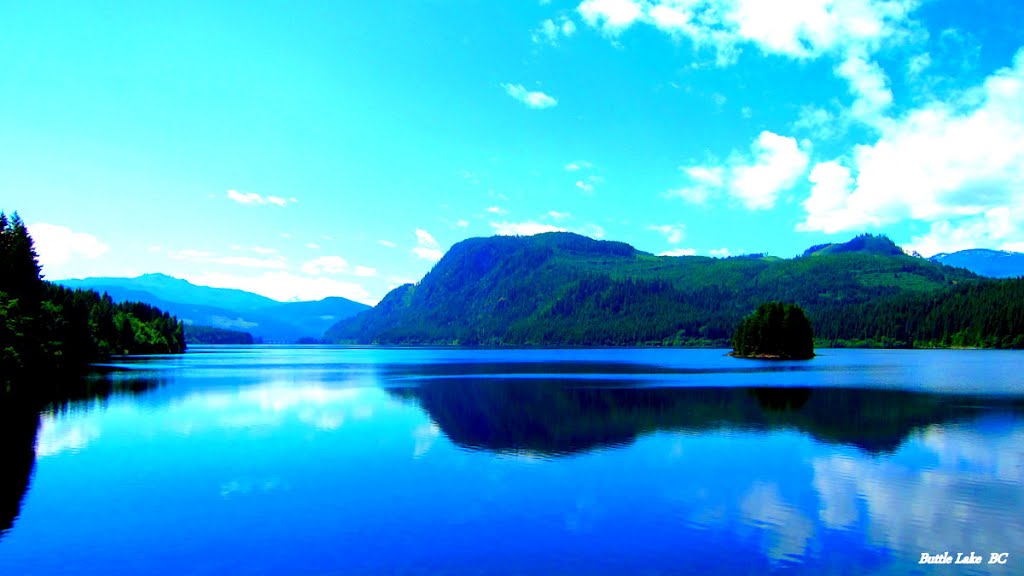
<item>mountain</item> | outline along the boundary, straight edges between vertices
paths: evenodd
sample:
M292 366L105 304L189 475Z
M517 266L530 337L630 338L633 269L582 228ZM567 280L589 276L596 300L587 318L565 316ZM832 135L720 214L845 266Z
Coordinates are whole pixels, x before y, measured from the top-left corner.
M456 244L419 283L397 287L374 308L340 322L328 331L328 339L340 342L403 344L534 345L726 345L739 320L767 299L795 302L807 310L820 345L947 346L993 345L1011 347L1019 339L1024 346L1024 309L1014 308L1018 293L1024 302L1024 284L993 284L968 271L909 256L884 237L859 237L848 243L822 247L798 258L737 257L722 259L703 257L657 257L620 242L601 241L560 231L527 237L472 238Z
M830 243L813 246L804 252L803 256L820 255L832 255L846 253L852 253L871 254L887 256L897 256L904 255L904 251L887 237L883 235L878 236L869 234L863 234L845 243Z
M1024 276L1024 254L1020 253L997 250L981 249L973 249L950 253L943 253L932 256L930 260L949 266L963 268L982 276L997 278L1010 278Z
M115 302L130 301L144 302L168 311L187 324L249 333L256 338L268 342L293 342L306 338L319 339L330 326L343 319L368 309L366 305L339 297L330 297L319 301L283 303L269 298L241 290L198 286L187 281L162 274L147 274L134 278L94 278L62 280L56 282L67 287L89 289L108 294Z

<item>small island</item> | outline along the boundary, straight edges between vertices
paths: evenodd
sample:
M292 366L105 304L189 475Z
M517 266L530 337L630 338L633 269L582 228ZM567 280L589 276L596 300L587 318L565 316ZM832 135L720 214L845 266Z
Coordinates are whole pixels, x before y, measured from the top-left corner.
M798 305L772 301L761 304L754 312L743 319L735 331L732 339L733 347L732 356L742 358L795 360L809 359L815 357L812 327L803 309Z

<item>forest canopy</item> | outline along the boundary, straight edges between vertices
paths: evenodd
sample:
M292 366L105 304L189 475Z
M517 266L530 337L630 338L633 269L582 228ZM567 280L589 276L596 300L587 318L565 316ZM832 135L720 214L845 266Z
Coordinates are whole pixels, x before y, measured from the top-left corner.
M733 356L745 358L808 359L814 357L814 342L811 324L802 308L794 304L771 301L762 304L752 313L743 319L733 334Z
M132 354L180 353L184 351L185 343L182 324L169 314L147 304L135 302L114 303L109 296L86 290L73 290L44 281L31 237L23 221L16 213L9 217L0 211L0 384L10 393L30 380L24 377L78 371L90 363L100 361L113 355ZM40 383L45 379L33 377L30 381Z

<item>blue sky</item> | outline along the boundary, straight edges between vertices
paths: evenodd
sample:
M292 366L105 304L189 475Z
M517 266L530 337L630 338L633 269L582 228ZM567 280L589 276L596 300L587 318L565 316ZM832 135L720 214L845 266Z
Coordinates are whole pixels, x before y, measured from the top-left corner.
M794 0L785 6L757 0L422 1L393 4L349 2L101 2L31 3L0 1L0 210L19 211L30 226L48 279L163 272L204 284L246 289L284 300L341 295L372 304L399 283L418 280L452 244L469 237L562 229L626 242L651 253L712 255L765 252L789 258L811 245L878 231L923 254L977 247L1024 250L1024 5L1013 2L934 0Z

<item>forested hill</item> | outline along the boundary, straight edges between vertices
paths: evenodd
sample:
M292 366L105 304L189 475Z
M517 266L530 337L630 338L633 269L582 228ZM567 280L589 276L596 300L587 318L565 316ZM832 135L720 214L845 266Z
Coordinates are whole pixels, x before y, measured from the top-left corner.
M163 353L181 353L185 347L182 324L169 314L149 305L135 302L116 303L108 296L85 290L74 290L43 281L31 238L24 224L16 214L9 218L0 212L0 393L19 392L15 388L30 385L38 389L50 384L47 379L56 373L75 371L88 364L116 354Z
M456 244L419 283L397 287L374 308L333 326L327 336L337 342L402 344L529 345L726 345L739 320L767 299L798 303L809 313L819 345L948 346L1024 346L1024 282L984 280L970 272L908 255L885 237L861 236L847 243L820 246L793 260L749 255L722 259L703 257L656 257L623 243L600 241L569 233L548 233L527 237L472 238Z

